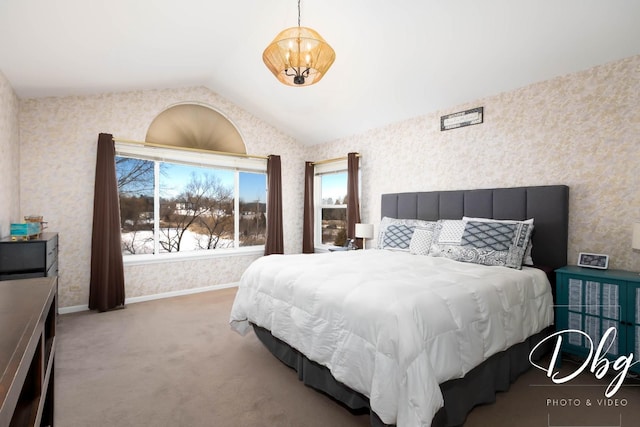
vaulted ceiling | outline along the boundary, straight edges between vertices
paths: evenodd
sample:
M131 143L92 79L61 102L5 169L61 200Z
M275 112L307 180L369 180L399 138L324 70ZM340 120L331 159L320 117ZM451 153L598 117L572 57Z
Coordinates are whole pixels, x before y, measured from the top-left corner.
M290 0L244 0L240 1L194 0L122 0L100 1L66 0L0 0L0 69L20 98L85 94L114 91L203 85L304 143L313 144L348 136L390 123L439 110L640 53L640 2L636 0L545 0L529 1L497 0L301 0L301 25L316 29L336 51L336 61L320 83L307 87L287 87L278 82L262 62L262 52L280 30L297 25L297 2Z

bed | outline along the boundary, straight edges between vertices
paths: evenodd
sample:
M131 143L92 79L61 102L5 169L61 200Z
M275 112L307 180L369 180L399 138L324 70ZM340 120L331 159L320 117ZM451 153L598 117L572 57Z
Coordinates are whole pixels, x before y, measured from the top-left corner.
M412 224L411 220L438 221L436 236L443 235L442 224L466 221L467 225L482 225L483 219L515 220L520 228L530 233L531 265L506 267L472 262L462 262L447 256L421 256L419 251L381 249L317 254L268 256L255 261L243 275L230 317L231 327L243 335L252 329L269 350L284 363L298 371L299 378L306 384L329 395L353 410L370 410L372 426L461 425L474 405L494 401L496 391L506 390L511 382L530 367L529 352L547 334L553 321L552 271L566 264L568 227L568 186L554 185L530 187L384 194L381 201L381 223ZM533 227L522 226L529 219L535 220Z

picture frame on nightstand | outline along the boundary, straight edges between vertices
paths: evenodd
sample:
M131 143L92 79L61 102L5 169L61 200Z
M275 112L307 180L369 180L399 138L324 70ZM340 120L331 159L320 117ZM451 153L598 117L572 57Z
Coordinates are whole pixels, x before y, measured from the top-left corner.
M605 270L608 268L609 256L605 254L598 254L582 252L579 253L577 265L581 267L600 269Z

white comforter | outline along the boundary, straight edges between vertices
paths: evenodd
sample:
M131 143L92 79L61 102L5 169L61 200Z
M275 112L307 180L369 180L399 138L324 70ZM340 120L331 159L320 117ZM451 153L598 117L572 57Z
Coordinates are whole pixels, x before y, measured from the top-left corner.
M272 334L302 352L310 359L329 368L335 378L355 390L369 397L372 410L386 423L401 426L429 426L434 415L444 404L438 384L462 376L490 356L524 340L553 322L551 286L542 270L525 267L521 270L464 263L447 259L380 250L361 250L309 255L273 255L256 260L243 274L230 317L231 327L243 335L249 330L251 322L270 330Z

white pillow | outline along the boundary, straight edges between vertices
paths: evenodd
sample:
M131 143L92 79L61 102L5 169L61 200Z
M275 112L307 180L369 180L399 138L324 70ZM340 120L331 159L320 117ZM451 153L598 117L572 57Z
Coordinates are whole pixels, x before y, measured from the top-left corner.
M430 227L426 228L416 227L411 239L410 246L410 253L416 255L428 255L433 240L435 227L435 221Z
M465 226L465 221L459 220L440 220L441 227L437 237L437 243L442 244L460 244L464 232Z
M460 260L464 257L462 252L461 242L465 227L466 222L459 220L442 219L437 221L436 225L434 229L432 243L429 252L429 256L444 257L455 260Z

